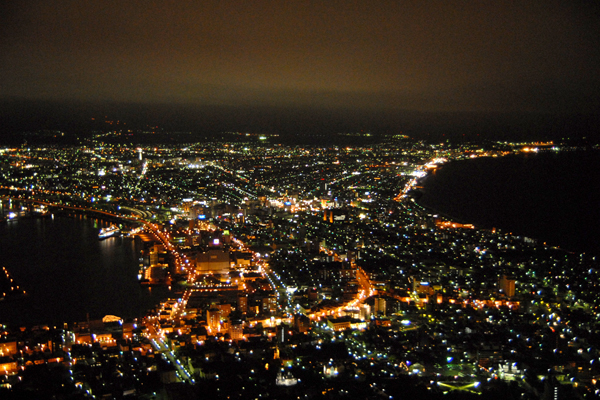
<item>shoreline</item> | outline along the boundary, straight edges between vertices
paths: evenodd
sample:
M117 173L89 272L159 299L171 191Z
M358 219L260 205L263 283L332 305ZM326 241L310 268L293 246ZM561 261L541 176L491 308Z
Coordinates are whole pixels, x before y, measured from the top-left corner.
M427 180L432 176L434 172L428 172L424 177L418 178L416 182L418 187L422 189L412 189L417 191L422 194L418 198L412 197L414 204L422 209L429 214L436 214L452 222L463 224L469 224L473 225L477 229L495 229L493 228L482 228L470 221L465 220L440 211L430 206L424 204L420 201L426 191L424 186ZM442 164L438 164L437 171L441 170L448 165L456 161L470 161L468 160L453 160Z
M600 256L600 250L595 249L591 240L586 241L582 247L569 246L569 240L561 242L560 238L570 237L572 242L581 242L575 232L580 233L574 230L554 236L543 232L533 232L527 233L527 227L523 230L524 226L518 227L519 226L512 227L500 224L484 224L479 221L461 218L427 204L423 200L427 192L431 193L427 186L427 182L434 173L429 171L426 176L419 178L418 183L420 196L413 196L413 203L422 210L430 215L437 215L446 220L463 224L472 224L476 229L483 230L491 230L493 229L516 236L535 240L538 245L557 249L576 254L584 254L587 256ZM544 152L541 154L520 153L514 154L508 159L521 160L528 158L533 155L536 159L540 159L539 155L548 156L550 152ZM511 213L510 217L506 218L499 216L500 219L507 221L509 226L511 220L518 218L518 213ZM460 159L458 160L452 160L439 166L438 171L456 161L468 161L471 159ZM572 155L573 151L563 151L551 155ZM499 180L498 175L488 174L486 179L494 179ZM503 211L501 207L495 207L496 212L491 214L498 214L498 211ZM575 220L577 219L566 214L563 218ZM514 192L511 196L518 196L520 192ZM557 232L542 228L545 232ZM495 157L488 156L480 158L487 158L494 159ZM536 169L532 169L532 174L537 173ZM557 163L557 169L563 166ZM552 219L552 215L548 215L548 219ZM593 152L585 151L585 153L597 153ZM524 213L530 215L525 209ZM574 208L574 212L578 210ZM567 162L572 160L567 159ZM584 213L588 211L583 210ZM503 159L508 157L504 156Z

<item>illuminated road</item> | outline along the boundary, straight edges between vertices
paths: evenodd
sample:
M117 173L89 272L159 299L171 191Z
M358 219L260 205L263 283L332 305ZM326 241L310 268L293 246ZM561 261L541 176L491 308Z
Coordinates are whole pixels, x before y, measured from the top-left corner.
M310 319L317 319L321 317L329 316L341 313L345 309L358 307L369 297L374 295L375 291L367 275L363 269L352 263L356 271L356 279L360 288L355 298L335 308L312 312L307 315ZM270 281L271 285L277 294L278 304L279 307L289 313L292 308L290 301L288 292L276 273L270 270L267 262L259 258L256 253L253 253L255 258L259 260L258 263L262 274ZM341 261L341 258L336 254L328 250L324 250L336 259L334 260ZM241 248L247 248L240 240L233 239Z
M270 282L272 287L276 291L277 295L277 300L279 308L283 309L289 314L291 311L292 307L288 293L285 287L280 280L279 276L268 267L268 262L262 261L258 263L261 267L261 271Z
M352 300L336 308L313 312L307 315L312 319L317 319L322 317L331 316L338 314L347 309L359 307L366 299L375 294L375 292L365 272L359 267L357 267L357 281L359 284L360 288L356 297Z
M317 319L323 317L339 314L346 309L359 307L366 299L374 295L376 292L371 283L367 275L362 268L358 266L352 261L352 266L356 271L356 279L360 288L355 298L335 308L312 312L307 315L310 319ZM335 261L342 261L342 259L334 252L323 247L320 249L333 257Z
M166 359L176 368L177 375L181 381L193 384L195 381L191 375L175 355L174 351L169 349L162 337L157 331L155 325L147 321L146 323L147 331L147 335L150 340L150 342L156 351L160 353Z

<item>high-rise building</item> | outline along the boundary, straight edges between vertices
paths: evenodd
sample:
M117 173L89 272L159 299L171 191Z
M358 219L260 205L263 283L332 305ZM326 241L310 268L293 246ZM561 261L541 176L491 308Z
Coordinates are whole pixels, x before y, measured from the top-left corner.
M222 311L217 308L212 308L208 310L207 309L207 314L206 318L208 327L213 333L216 332L220 331L220 326L221 312Z
M232 340L241 340L243 337L243 322L240 320L233 320L235 321L231 321L228 331Z
M277 299L275 295L271 294L266 297L262 298L262 312L267 313L274 313L277 309Z
M371 314L371 309L369 305L367 304L362 304L359 309L359 316L361 320L366 320L370 318Z
M374 302L373 313L378 316L385 316L386 314L386 299L382 297L375 297Z
M515 279L512 278L507 276L508 275L504 275L500 278L499 283L499 292L504 295L508 297L514 297L515 295Z
M237 310L242 313L246 313L248 309L248 298L246 294L242 294L238 296Z

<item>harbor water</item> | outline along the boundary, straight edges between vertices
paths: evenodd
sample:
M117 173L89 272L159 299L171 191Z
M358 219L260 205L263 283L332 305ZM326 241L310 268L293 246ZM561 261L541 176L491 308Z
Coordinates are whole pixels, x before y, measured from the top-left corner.
M109 222L87 216L76 215L55 215L44 217L25 217L0 223L0 264L7 269L17 285L27 292L27 296L0 301L0 323L21 324L26 325L84 321L88 318L97 319L110 314L125 318L133 318L142 316L168 295L168 289L163 287L143 287L139 284L138 277L140 249L133 238L115 237L99 240L98 233L101 228L109 226ZM3 208L9 206L5 201Z

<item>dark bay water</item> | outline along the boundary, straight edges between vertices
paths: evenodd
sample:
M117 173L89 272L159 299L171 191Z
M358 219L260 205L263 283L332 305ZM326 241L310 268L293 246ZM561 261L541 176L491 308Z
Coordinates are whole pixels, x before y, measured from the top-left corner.
M91 319L98 319L109 313L124 318L141 316L167 295L167 289L141 287L137 279L139 251L133 239L117 237L102 240L98 239L98 229L109 224L104 221L82 216L55 216L45 218L24 218L14 221L0 223L0 266L4 266L15 280L29 295L23 298L0 302L0 323L21 324L33 324L84 321L88 312Z
M600 255L600 151L582 151L553 153L547 152L498 158L483 158L451 162L423 180L424 194L418 202L437 211L483 228L495 227L506 231L539 239L551 245L578 252L586 252Z

